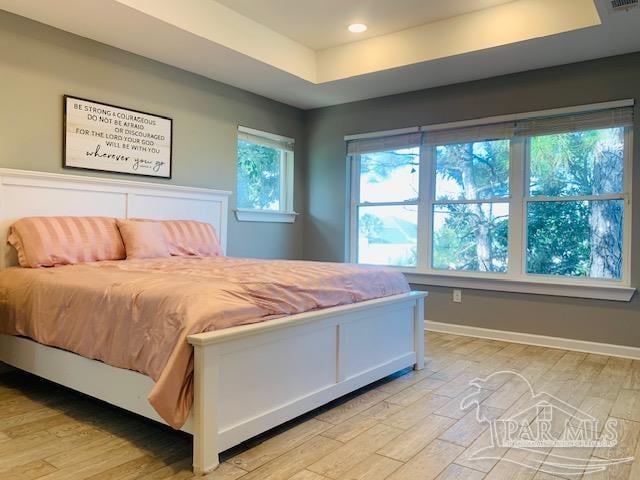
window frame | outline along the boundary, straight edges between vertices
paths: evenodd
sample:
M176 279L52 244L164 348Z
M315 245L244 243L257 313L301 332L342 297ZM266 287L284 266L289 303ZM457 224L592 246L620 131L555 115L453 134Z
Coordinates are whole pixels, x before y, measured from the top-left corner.
M512 206L511 177L511 164L513 160L511 151L510 149L509 170L509 195L501 197L495 197L469 200L467 199L443 200L436 200L436 193L437 169L437 146L423 146L425 159L425 165L428 169L430 176L425 179L428 188L427 195L427 209L425 215L428 228L428 235L426 241L427 250L424 254L426 258L426 270L430 273L449 273L478 274L483 276L490 275L494 275L498 278L503 278L510 272L485 272L465 270L454 270L438 269L433 266L433 258L434 254L433 250L434 224L434 209L436 205L467 204L500 203L509 204L509 230L508 235L511 235L511 210ZM511 250L509 247L507 257L509 266L511 261ZM508 241L508 247L512 244L509 236ZM472 142L461 142L464 143L474 143ZM507 139L511 143L512 139Z
M238 125L236 141L236 190L238 186L238 162L237 145L240 140L276 150L280 152L280 188L279 209L268 209L236 207L235 212L238 221L260 222L293 223L298 215L294 209L294 151L295 139ZM250 135L250 139L241 138L242 134Z
M350 203L350 210L351 224L349 228L352 231L355 238L349 242L349 255L356 263L359 255L358 245L359 235L359 228L358 223L360 207L391 206L415 206L417 210L417 221L418 237L416 241L417 258L420 254L419 251L419 237L421 229L420 220L420 196L412 200L403 201L369 202L362 202L360 198L361 166L361 154L350 155L351 160L350 164L351 176L351 183L350 192L356 192ZM419 177L419 191L422 180L422 163L421 152L418 156L419 162L419 167L418 171ZM416 267L404 267L392 266L395 268L416 268L420 263L420 258L416 260Z
M568 202L591 201L622 200L624 204L623 228L622 275L620 279L603 279L584 277L565 277L574 280L578 280L590 283L617 284L630 287L631 281L631 239L632 207L631 195L632 183L632 159L633 127L624 127L623 135L624 139L623 162L623 192L611 194L559 196L530 195L526 182L530 177L531 160L530 155L530 146L526 147L523 193L521 215L523 243L521 265L522 274L527 277L547 279L566 278L555 275L527 273L528 268L526 251L528 244L528 230L527 225L529 203L550 202ZM531 138L525 140L529 145Z
M603 279L527 273L527 206L533 201L542 201L550 197L536 196L530 197L527 181L530 162L530 136L514 136L510 138L509 196L481 200L435 201L436 146L422 146L420 152L418 214L417 267L390 267L404 272L411 283L418 284L562 296L629 301L636 289L631 286L632 273L631 269L632 231L633 127L626 126L624 130L624 162L623 193L566 197L557 200L594 200L620 199L624 200L622 279ZM433 268L433 207L440 203L484 203L488 202L509 203L508 268L507 272L487 272L442 270ZM348 261L357 262L359 181L359 154L347 156L347 171L350 175L347 194L350 200L347 222L346 253ZM633 105L633 99L617 102L613 102L507 116L493 117L442 125L423 127L422 131L460 126L483 125L494 122L530 118L552 113L556 115ZM393 133L379 132L379 136ZM351 140L358 136L351 136L344 139Z

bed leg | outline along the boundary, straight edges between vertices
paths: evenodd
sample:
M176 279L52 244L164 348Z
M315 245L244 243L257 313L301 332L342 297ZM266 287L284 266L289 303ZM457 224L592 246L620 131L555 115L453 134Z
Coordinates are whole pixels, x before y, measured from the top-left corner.
M195 475L204 475L214 470L219 464L218 453L218 442L217 407L216 395L218 388L219 365L217 348L214 344L207 346L194 346L194 375L193 432L193 470Z
M414 309L414 348L416 355L416 362L413 367L415 371L424 369L425 364L424 351L424 341L425 319L424 312L425 298L420 298L416 300L416 305Z

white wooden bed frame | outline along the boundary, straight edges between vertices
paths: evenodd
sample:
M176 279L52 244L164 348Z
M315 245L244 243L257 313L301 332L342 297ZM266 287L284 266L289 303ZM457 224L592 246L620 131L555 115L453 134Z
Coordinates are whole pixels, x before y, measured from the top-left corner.
M194 346L194 405L189 419L182 429L193 435L193 466L195 474L205 474L218 466L218 453L256 435L401 369L412 366L416 369L424 368L424 291L411 293L294 315L271 321L189 336L187 341ZM100 178L0 169L0 239L4 239L9 225L20 217L38 215L105 215L114 217L189 218L210 222L219 233L222 246L225 250L229 192ZM0 361L157 421L164 423L146 400L154 382L149 377L19 337L0 335ZM0 267L16 264L15 254L2 240Z

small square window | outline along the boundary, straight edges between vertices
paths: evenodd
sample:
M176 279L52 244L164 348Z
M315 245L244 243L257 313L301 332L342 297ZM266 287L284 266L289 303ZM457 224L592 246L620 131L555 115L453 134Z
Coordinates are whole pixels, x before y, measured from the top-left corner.
M254 214L259 212L286 213L293 213L293 140L288 138L251 129L240 127L238 131L237 152L237 203L238 211L252 211L251 219L255 220Z

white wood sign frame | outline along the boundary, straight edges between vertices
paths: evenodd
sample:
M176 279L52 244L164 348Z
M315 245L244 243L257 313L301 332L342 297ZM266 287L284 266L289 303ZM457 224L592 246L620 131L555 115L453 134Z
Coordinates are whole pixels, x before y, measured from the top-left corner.
M189 419L182 429L194 435L193 467L196 474L210 473L217 466L219 453L260 433L408 366L424 368L424 292L412 292L373 300L298 314L271 321L188 336L188 342L194 346L194 405ZM0 234L5 236L9 224L20 217L34 215L105 215L125 217L182 218L191 217L212 223L219 232L221 241L225 247L229 192L114 180L0 169ZM0 361L157 421L164 423L146 400L154 382L149 377L19 337L0 335ZM15 259L7 246L3 246L2 266L14 265Z
M168 117L64 94L63 101L63 167L170 179L172 175L172 152L173 120Z

